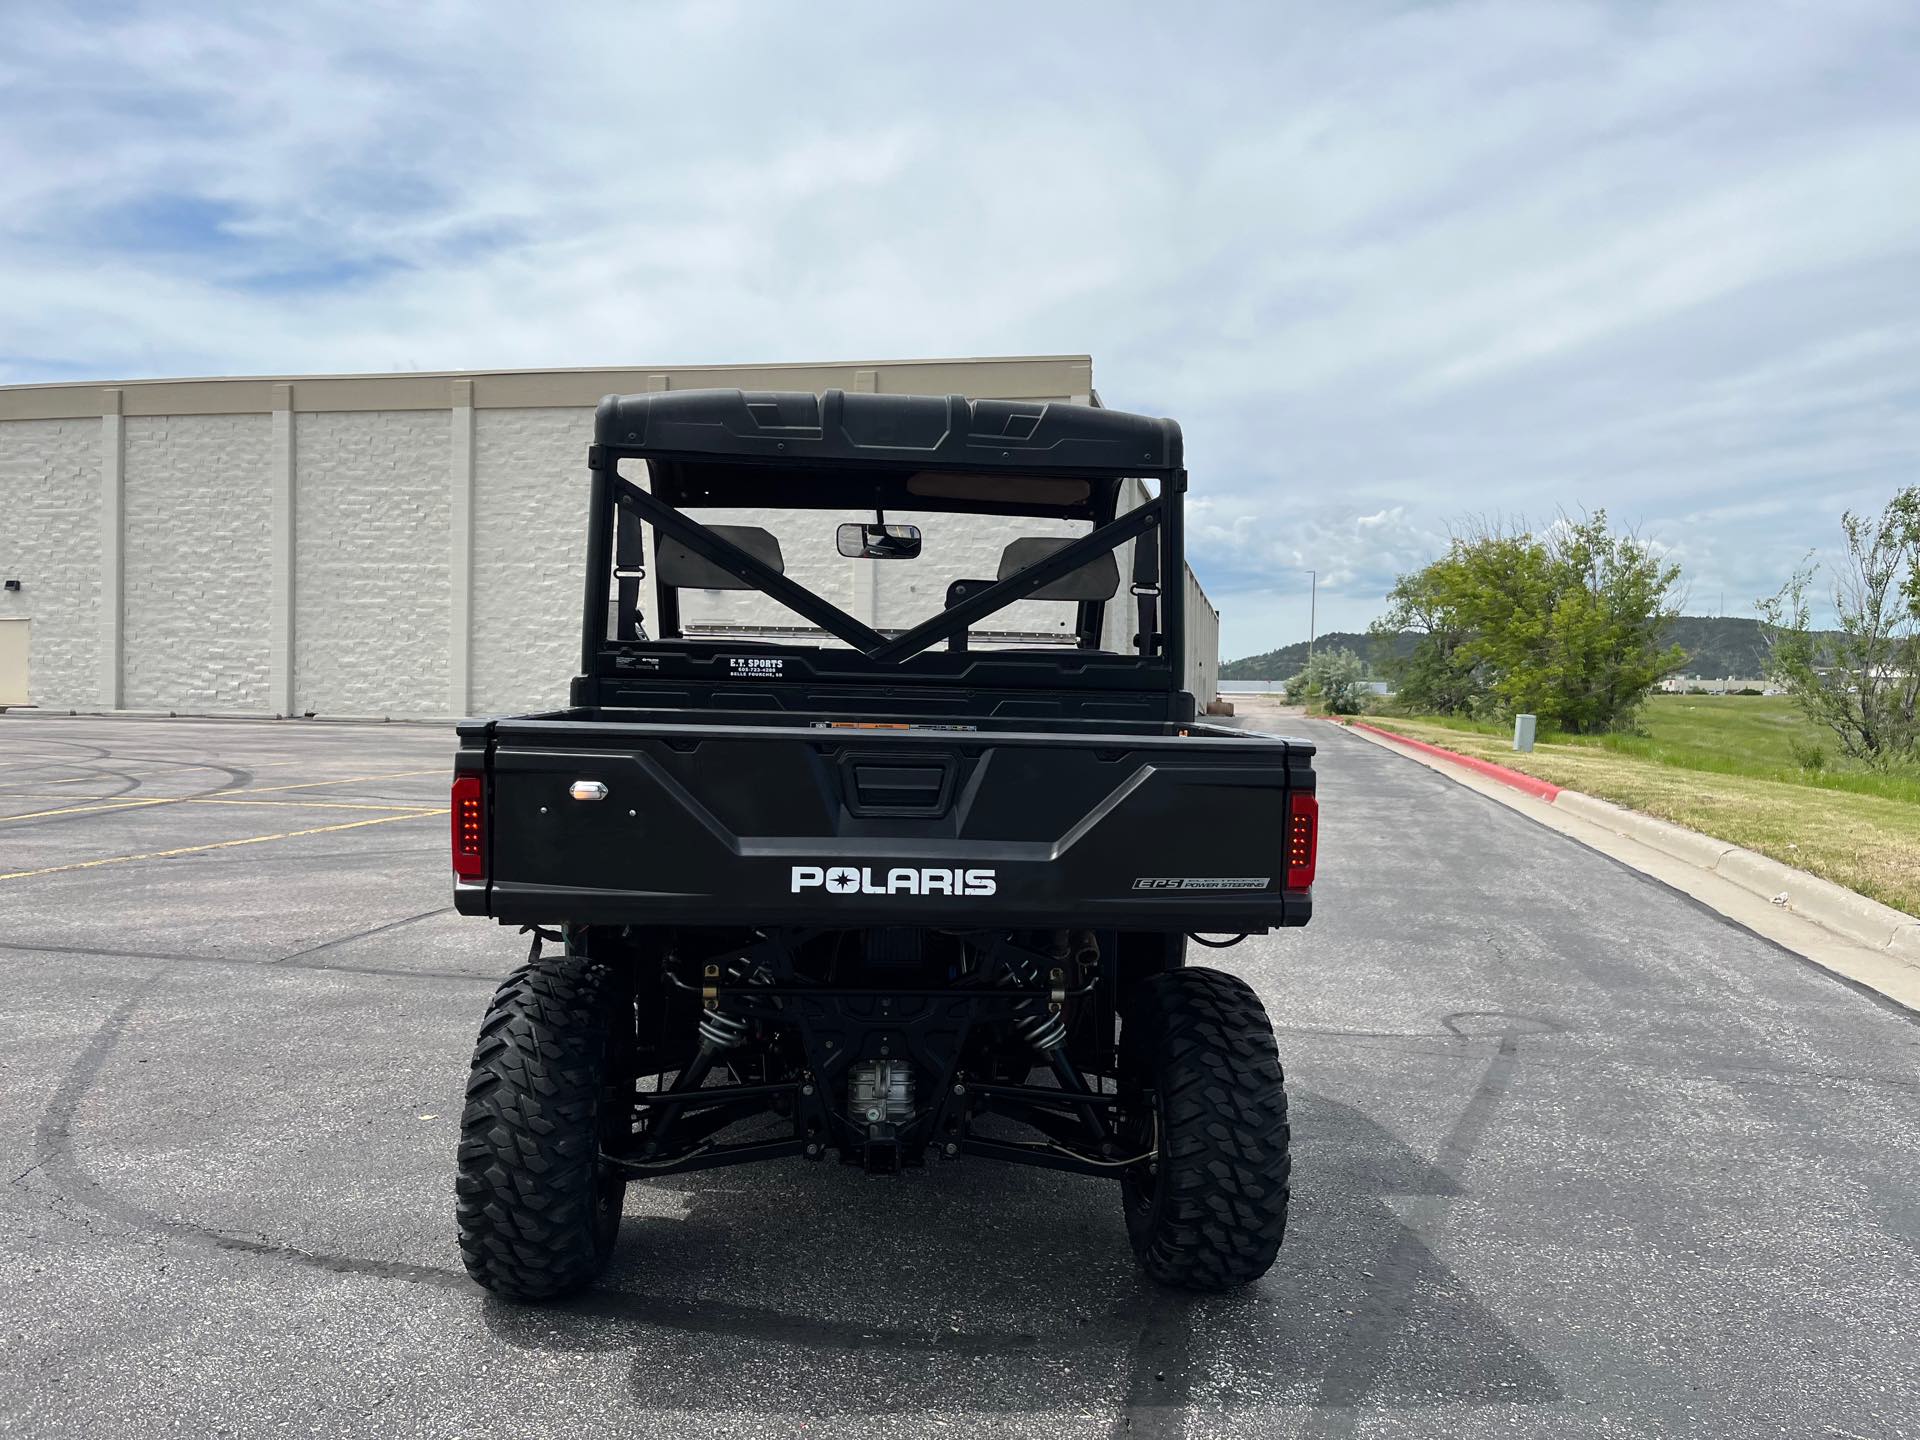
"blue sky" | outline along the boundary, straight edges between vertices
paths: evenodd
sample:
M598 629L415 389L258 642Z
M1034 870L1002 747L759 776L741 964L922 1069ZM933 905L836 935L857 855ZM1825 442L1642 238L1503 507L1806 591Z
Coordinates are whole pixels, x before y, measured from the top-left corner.
M1696 612L1747 614L1809 547L1834 543L1841 509L1876 507L1920 468L1920 6L1824 0L1821 4L974 5L944 13L856 3L834 13L762 5L461 7L18 7L0 44L0 382L163 375L1090 352L1106 403L1180 417L1195 478L1194 562L1224 616L1230 657L1304 636L1307 568L1320 572L1320 628L1362 628L1396 575L1433 557L1461 517L1607 509L1682 561Z

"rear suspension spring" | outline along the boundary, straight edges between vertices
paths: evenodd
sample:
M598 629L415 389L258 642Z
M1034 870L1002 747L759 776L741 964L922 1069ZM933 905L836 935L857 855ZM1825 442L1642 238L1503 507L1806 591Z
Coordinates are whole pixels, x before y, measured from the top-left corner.
M1055 963L1043 982L1040 957L1009 951L1005 968L996 983L1008 989L1049 989L1052 997L1046 1002L1034 999L1023 1002L1016 1010L1013 1022L1014 1032L1036 1050L1044 1054L1058 1049L1066 1039L1067 1027L1064 1011L1063 969Z
M737 959L725 965L710 963L706 966L703 981L703 1010L697 1025L697 1031L704 1045L716 1051L732 1050L744 1041L750 1028L750 1020L726 1009L717 992L722 979L734 984L765 986L773 983L773 977L764 965L751 964L744 959Z

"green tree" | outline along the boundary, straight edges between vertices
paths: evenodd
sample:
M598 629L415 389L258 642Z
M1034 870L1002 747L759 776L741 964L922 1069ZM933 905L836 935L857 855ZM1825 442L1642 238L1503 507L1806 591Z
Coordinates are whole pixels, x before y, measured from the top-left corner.
M1384 626L1419 628L1423 635L1398 691L1408 703L1458 713L1535 713L1546 727L1587 734L1627 724L1657 681L1683 661L1684 653L1662 639L1678 610L1680 571L1636 536L1610 531L1603 510L1580 520L1563 519L1545 535L1481 523L1454 539L1446 555L1395 585Z
M1774 596L1757 602L1769 647L1769 674L1791 694L1811 721L1832 731L1846 755L1881 769L1920 757L1920 485L1898 491L1878 518L1843 514L1846 556L1832 571L1830 594L1839 629L1821 636L1811 630L1811 602L1819 567L1809 558Z
M1389 610L1371 626L1373 664L1391 682L1399 702L1411 709L1433 713L1466 714L1482 707L1488 682L1484 668L1466 649L1472 634L1463 627L1447 596L1447 587L1438 564L1400 578L1388 594ZM1410 634L1416 637L1410 651L1400 647L1400 636Z
M1659 679L1684 662L1684 652L1663 638L1679 610L1680 567L1665 562L1637 537L1609 532L1602 512L1584 521L1559 525L1548 544L1549 564L1555 585L1538 685L1545 687L1547 704L1540 713L1561 729L1585 733L1611 728L1631 719Z
M1364 663L1353 651L1343 648L1317 650L1304 669L1287 682L1287 699L1299 703L1317 698L1330 714L1355 714L1361 710L1366 692L1366 669Z

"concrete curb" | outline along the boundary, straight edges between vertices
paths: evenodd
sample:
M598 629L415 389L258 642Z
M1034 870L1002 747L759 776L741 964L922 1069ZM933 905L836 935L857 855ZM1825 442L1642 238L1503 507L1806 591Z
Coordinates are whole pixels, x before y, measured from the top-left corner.
M1407 737L1358 720L1344 721L1349 727L1391 739L1397 743L1435 756L1484 774L1501 783L1552 803L1562 792L1561 787L1516 770Z
M1516 787L1556 808L1709 873L1852 942L1906 964L1920 966L1920 919L1861 895L1835 883L1717 838L1570 789L1551 787L1552 795L1540 792L1545 783L1526 776L1534 785ZM1391 748L1407 748L1435 760L1511 783L1505 777L1520 773L1358 721L1348 726Z

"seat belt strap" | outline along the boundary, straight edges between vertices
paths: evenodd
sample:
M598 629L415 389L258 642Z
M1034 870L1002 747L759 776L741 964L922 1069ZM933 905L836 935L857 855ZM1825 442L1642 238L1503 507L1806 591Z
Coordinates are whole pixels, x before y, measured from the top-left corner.
M1157 656L1161 648L1158 630L1159 570L1159 532L1157 528L1138 537L1134 540L1133 570L1131 590L1136 599L1138 632L1135 637L1135 650L1144 657Z

